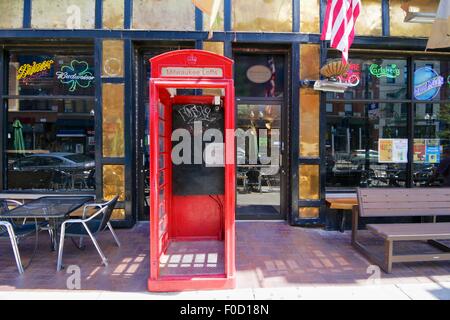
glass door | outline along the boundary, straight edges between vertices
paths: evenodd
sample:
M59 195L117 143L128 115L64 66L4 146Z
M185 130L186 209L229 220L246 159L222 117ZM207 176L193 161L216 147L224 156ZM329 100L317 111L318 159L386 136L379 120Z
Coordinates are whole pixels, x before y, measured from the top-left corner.
M281 187L282 157L281 148L282 144L281 121L282 102L262 102L258 103L242 100L237 102L237 144L236 148L237 168L237 201L236 214L238 219L284 219L280 206L281 200Z

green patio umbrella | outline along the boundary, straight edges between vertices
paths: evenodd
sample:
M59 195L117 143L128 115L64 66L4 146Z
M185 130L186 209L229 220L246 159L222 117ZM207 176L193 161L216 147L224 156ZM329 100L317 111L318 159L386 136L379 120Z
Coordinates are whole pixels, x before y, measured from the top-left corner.
M24 143L23 132L22 130L23 126L20 121L21 120L16 119L13 124L14 132L14 148L17 153L24 153L25 148Z

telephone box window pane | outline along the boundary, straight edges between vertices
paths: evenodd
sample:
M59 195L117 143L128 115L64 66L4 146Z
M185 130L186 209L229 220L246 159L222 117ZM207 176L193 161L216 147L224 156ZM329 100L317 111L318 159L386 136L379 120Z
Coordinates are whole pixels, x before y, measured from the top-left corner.
M356 22L355 29L356 35L373 36L382 36L382 15L381 0L363 0L362 2L360 15Z
M94 56L90 53L59 53L55 54L47 53L30 53L24 54L16 52L10 53L9 72L9 79L8 84L9 90L8 95L37 95L41 96L46 95L66 95L93 96L95 92Z
M119 195L119 201L125 201L125 169L123 165L103 165L103 197L105 200L109 200L113 199L116 195Z
M236 96L265 97L283 97L285 72L284 65L284 57L281 55L256 55L238 54L235 58L235 84ZM274 77L274 82L269 80Z
M103 118L103 157L124 157L124 149L125 145L124 140L124 84L102 84L102 100L103 110L102 114Z
M55 29L95 29L95 1L89 0L55 0L50 2L47 0L32 0L32 11L31 26L32 28Z
M124 42L121 40L104 40L102 44L102 77L106 78L113 77L123 77L124 73Z
M304 207L299 209L299 217L302 219L314 219L319 218L319 208L313 207Z
M111 0L103 0L103 28L108 29L124 29L124 5L125 1Z
M16 100L10 99L8 103L6 138L7 182L7 190L41 190L54 191L91 190L95 189L95 155L94 100L90 99L76 100L62 99Z
M436 13L439 2L439 0L412 0L408 1L398 0L389 0L390 8L390 32L391 36L397 36L416 37L420 36L429 37L433 24L404 22L404 20L406 13L402 8L402 4L409 5L409 12L415 12Z
M319 33L320 15L320 0L300 0L300 31L303 33Z
M292 32L292 0L273 0L269 1L265 0L256 0L252 1L244 0L234 0L232 3L232 10L233 30L238 31L248 31L285 32Z
M132 25L133 29L158 30L171 30L184 31L195 30L195 7L191 0L133 0L133 20Z
M300 92L300 157L319 158L320 124L320 94L316 91L309 89L301 89Z
M22 28L23 24L23 1L11 0L9 1L0 1L0 10L3 14L0 20L0 28L8 29L11 28Z
M319 165L301 165L299 169L299 198L302 200L319 200L319 180L320 176L319 171Z

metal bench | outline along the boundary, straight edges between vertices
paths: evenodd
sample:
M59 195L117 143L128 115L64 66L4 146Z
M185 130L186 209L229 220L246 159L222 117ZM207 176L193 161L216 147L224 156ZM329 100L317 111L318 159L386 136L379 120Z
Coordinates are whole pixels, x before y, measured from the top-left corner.
M408 262L450 260L450 248L439 240L450 240L450 223L444 222L436 222L436 216L450 216L450 188L418 188L414 189L398 188L357 189L357 193L358 205L353 207L352 216L352 245L356 248L370 260L379 265L385 272L390 273L392 269L392 264L398 262ZM384 253L381 258L357 240L359 217L415 217L432 217L433 222L421 223L368 224L367 229L384 240ZM394 241L416 241L426 241L434 247L440 249L440 252L431 253L400 255L394 255L393 246Z

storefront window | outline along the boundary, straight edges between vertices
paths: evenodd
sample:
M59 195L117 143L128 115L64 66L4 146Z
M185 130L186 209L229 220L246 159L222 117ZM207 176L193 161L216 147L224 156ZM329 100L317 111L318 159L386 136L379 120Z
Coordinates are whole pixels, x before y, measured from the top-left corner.
M242 0L233 0L232 5L232 15L233 31L252 31L256 32L260 31L275 32L292 32L292 0L258 0L254 1Z
M351 78L358 84L341 94L327 93L326 106L327 131L326 136L326 184L329 191L338 188L369 187L427 187L450 186L450 106L448 102L449 92L449 60L442 58L412 58L409 66L406 59L352 59L349 73L338 80L352 83ZM412 82L408 84L407 70L413 69ZM355 76L354 70L361 70ZM358 65L352 67L356 60ZM408 118L412 120L410 126Z
M7 174L7 190L87 190L95 188L95 175L94 83L93 56L88 53L56 53L22 53L12 52L9 56L9 89L7 103L7 135L6 144Z
M404 22L406 11L428 13L436 13L439 2L439 0L389 0L390 24L390 36L400 36L413 37L422 36L427 37L430 35L432 24Z
M0 12L8 14L2 14L2 18L0 20L0 28L22 28L23 24L23 11L24 5L23 1L0 1Z
M402 59L376 58L371 59L361 58L350 59L349 71L344 75L338 78L338 81L350 83L350 87L343 93L335 94L333 98L342 99L405 99L407 94L407 61Z
M31 28L64 29L95 29L95 1L89 0L54 0L50 2L47 0L33 0L31 7Z
M133 14L132 29L158 30L175 30L182 31L195 30L195 7L191 0L133 0Z
M415 186L441 186L450 187L450 154L450 104L443 104L429 103L427 104L417 104L415 107L414 129L413 180Z
M394 187L405 186L408 142L407 137L407 105L396 103L327 103L326 161L327 169L326 183L329 188L356 187Z
M382 36L382 15L381 2L383 1L377 0L363 0L362 2L360 15L356 22L355 29L356 35L373 36Z
M241 54L238 58L238 62L235 66L235 84L236 96L267 97L282 97L284 88L284 79L285 75L284 70L284 56L280 55L249 55Z

